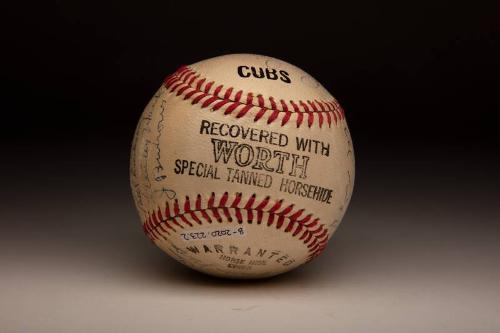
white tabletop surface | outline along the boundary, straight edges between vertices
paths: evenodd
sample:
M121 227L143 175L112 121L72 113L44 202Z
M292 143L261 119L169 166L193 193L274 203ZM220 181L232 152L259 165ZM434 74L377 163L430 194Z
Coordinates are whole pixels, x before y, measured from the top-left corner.
M113 161L105 168L95 166L91 160L79 164L77 158L67 163L64 174L57 173L48 166L40 166L49 176L38 180L37 191L30 191L32 182L10 183L3 195L0 219L4 222L0 236L0 332L18 332L218 332L486 332L500 332L500 249L498 219L498 195L482 195L494 187L486 181L465 183L469 197L461 197L462 184L440 178L445 185L426 190L433 182L424 178L417 181L402 177L390 178L390 170L380 171L386 178L369 177L369 170L359 173L357 188L347 215L324 254L313 262L291 273L261 281L235 281L212 278L189 270L169 258L146 239L141 230L128 189L125 166L116 177ZM407 183L419 184L417 189ZM482 209L486 204L491 210Z

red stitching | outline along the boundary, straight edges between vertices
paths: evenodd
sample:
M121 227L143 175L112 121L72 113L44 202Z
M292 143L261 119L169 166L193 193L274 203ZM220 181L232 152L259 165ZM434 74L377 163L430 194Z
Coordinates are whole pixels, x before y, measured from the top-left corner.
M207 82L207 78L203 77L187 66L182 66L174 73L166 77L163 85L172 93L176 93L177 96L184 95L184 100L190 99L193 105L197 104L202 101L200 108L209 108L214 111L224 109L224 115L232 115L234 110L239 109L235 114L237 118L241 118L251 111L255 122L266 118L268 125L279 119L281 114L281 126L287 124L295 113L294 120L298 128L303 124L312 127L316 122L321 129L325 123L331 128L332 120L336 124L345 118L344 110L334 98L330 101L308 100L287 101L280 99L278 104L274 97L270 96L266 98L262 95L251 92L244 93L241 89L234 93L234 87L225 87L212 81ZM304 114L308 116L304 123ZM326 123L323 119L326 114Z
M242 201L243 193L237 193L231 198L228 192L224 192L218 199L215 193L211 193L208 200L203 200L201 194L197 195L194 201L187 196L182 204L176 198L173 202L173 211L167 201L164 209L159 208L149 213L143 224L143 229L146 235L153 241L160 239L166 239L165 235L176 233L178 228L192 227L196 224L201 225L214 222L209 212L220 224L223 220L222 215L231 224L234 220L233 215L237 223L241 224L245 222L250 224L255 221L259 225L263 223L269 227L273 226L277 229L280 229L301 241L308 247L308 261L319 255L324 249L328 240L328 231L324 224L321 224L319 218L315 218L311 223L312 214L304 215L305 209L294 209L294 204L285 205L283 200L271 202L269 195L258 201L255 194ZM246 214L247 220L244 222L243 210ZM264 218L264 213L268 214L267 222Z

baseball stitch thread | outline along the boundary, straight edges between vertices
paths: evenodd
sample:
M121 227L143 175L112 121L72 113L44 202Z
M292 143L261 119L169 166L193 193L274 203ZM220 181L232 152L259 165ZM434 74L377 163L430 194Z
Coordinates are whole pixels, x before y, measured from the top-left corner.
M269 196L257 202L255 193L245 202L242 193L236 193L232 198L227 191L217 201L216 194L212 192L208 200L204 200L199 193L194 201L187 196L182 204L177 198L172 205L167 201L164 208L159 207L156 211L150 212L143 223L143 229L145 233L152 241L166 239L164 234L170 235L181 229L192 227L196 225L211 224L215 222L222 223L224 217L230 223L235 221L240 224L246 223L250 224L254 222L281 230L286 233L290 233L292 237L297 238L307 246L309 254L308 261L318 256L325 249L328 239L328 231L324 224L320 223L319 218L313 218L312 214L305 214L304 209L294 210L294 204L286 205L283 200L272 202Z
M171 93L176 93L177 97L183 95L184 100L190 100L193 105L200 103L201 108L209 108L213 111L221 110L226 115L234 115L238 118L253 115L256 122L267 117L267 123L271 124L281 118L281 126L287 124L294 117L297 128L304 124L311 128L316 121L320 129L326 122L330 128L332 123L336 124L345 119L344 111L335 99L328 101L310 100L286 101L282 99L278 101L273 97L265 97L260 94L238 90L233 87L227 87L208 80L187 66L181 66L177 71L165 78L164 85Z

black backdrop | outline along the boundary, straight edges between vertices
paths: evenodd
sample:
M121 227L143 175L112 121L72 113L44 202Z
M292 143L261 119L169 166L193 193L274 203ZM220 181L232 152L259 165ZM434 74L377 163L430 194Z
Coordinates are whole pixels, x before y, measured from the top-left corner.
M60 141L106 139L128 144L141 111L164 77L180 65L227 53L260 53L280 58L301 67L319 80L344 106L357 148L381 144L431 146L495 145L499 118L498 77L500 6L469 2L465 5L434 0L431 5L402 2L388 4L376 1L308 2L274 4L270 2L196 2L164 1L155 3L116 1L90 5L87 1L12 2L3 10L2 59L3 140L28 143L47 139Z

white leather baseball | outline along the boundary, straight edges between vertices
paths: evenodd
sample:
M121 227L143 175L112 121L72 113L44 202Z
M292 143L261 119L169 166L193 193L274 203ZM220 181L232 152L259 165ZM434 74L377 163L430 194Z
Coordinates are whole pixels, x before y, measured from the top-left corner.
M145 109L137 127L131 154L131 187L146 235L158 246L178 261L196 270L217 276L237 278L256 278L272 276L288 271L312 259L321 253L343 217L352 193L354 178L354 159L352 143L343 110L332 95L313 78L299 68L274 58L258 55L236 54L217 57L182 67L166 79Z

